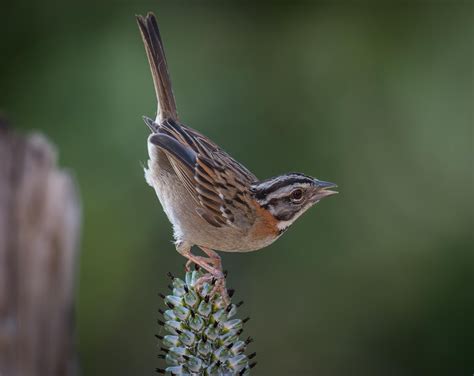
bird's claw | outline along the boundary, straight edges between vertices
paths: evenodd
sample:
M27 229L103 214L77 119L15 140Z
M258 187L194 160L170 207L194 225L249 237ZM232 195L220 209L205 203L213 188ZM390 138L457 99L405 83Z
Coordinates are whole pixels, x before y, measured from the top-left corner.
M220 271L216 271L215 273L207 273L201 277L197 280L195 285L197 289L201 289L205 283L209 283L214 285L210 293L210 296L214 296L218 293L224 301L226 306L230 304L230 300L226 286L226 282L224 274Z

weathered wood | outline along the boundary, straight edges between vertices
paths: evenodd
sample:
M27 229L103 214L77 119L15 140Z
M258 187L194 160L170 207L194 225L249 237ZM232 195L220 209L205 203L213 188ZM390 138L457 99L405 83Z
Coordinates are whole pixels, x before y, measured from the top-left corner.
M80 207L74 181L68 173L58 169L56 165L56 153L52 145L41 135L20 136L0 124L0 376L68 376L77 374L75 349L73 312L75 271L77 258L80 223Z

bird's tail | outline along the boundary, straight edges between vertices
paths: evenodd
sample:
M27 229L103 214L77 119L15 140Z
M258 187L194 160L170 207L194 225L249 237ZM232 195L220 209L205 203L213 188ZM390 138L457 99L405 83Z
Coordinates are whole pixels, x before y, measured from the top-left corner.
M163 45L155 15L149 12L146 17L138 15L137 20L145 47L152 75L158 103L156 122L159 124L168 119L178 120L177 111L169 74Z

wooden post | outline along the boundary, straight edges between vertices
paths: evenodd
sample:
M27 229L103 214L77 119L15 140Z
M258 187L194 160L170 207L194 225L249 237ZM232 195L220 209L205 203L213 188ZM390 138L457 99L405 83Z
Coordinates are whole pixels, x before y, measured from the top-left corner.
M74 299L75 271L77 263L80 222L80 205L74 181L68 173L57 168L55 148L42 135L19 136L6 127L5 122L0 119L0 376L69 376L77 374L77 361L75 351L74 324Z

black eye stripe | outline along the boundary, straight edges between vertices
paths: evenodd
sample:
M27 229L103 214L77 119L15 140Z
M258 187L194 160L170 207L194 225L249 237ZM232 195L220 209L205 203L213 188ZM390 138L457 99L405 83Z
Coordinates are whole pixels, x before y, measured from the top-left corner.
M279 203L301 203L304 198L304 189L300 189L298 188L301 192L300 196L296 197L293 197L293 195L294 191L281 193L281 195L269 198L270 197L264 197L267 199L260 200L263 205L262 204L263 207L274 206L278 204Z
M280 179L275 181L275 183L263 189L261 187L259 190L259 186L265 186L269 180L264 181L255 186L253 190L254 190L256 199L261 200L271 193L276 191L283 187L290 186L296 184L302 184L306 183L309 184L313 184L313 179L305 176L293 175L288 177L285 179Z

